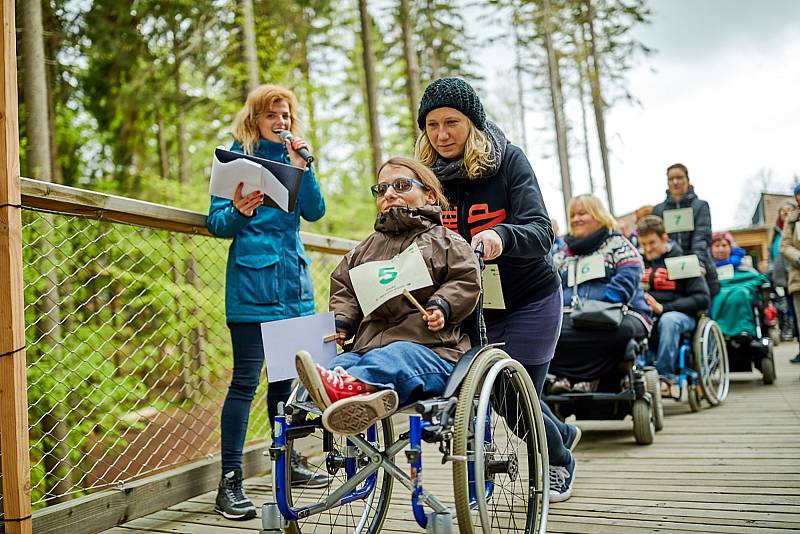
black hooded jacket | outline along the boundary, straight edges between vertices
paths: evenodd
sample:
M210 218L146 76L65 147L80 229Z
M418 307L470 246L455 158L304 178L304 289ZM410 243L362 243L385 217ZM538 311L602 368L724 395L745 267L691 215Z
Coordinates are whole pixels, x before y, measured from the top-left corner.
M678 232L670 233L669 237L684 251L688 254L697 254L702 266L706 271L706 281L712 296L716 295L719 291L720 286L717 275L714 262L711 257L709 249L711 244L712 228L710 211L708 203L698 198L690 184L687 193L677 201L673 199L668 189L666 193L666 200L653 207L653 214L663 218L664 211L668 210L691 207L694 221L694 230L689 232Z
M503 252L497 259L489 262L498 264L506 310L485 310L487 322L501 320L509 313L520 307L550 295L559 288L560 282L549 253L553 242L553 234L551 224L535 174L523 151L518 146L507 143L498 171L491 176L471 180L460 177L442 181L442 186L452 208L442 214L445 226L457 232L469 242L477 232L492 228L500 235L503 245Z
M665 262L665 258L685 255L679 245L675 243L670 243L671 247L664 255L653 260L644 259L645 267L641 281L643 289L659 302L663 307L663 313L671 311L677 311L693 317L700 312L708 309L710 305L709 290L704 277L698 277L673 280L669 279Z

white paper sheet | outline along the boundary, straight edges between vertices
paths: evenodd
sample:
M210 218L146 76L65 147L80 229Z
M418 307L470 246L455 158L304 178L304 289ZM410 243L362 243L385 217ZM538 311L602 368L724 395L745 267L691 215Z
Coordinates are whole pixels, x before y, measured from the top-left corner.
M668 257L664 259L668 272L669 279L674 280L701 276L699 260L696 254L676 257Z
M389 299L401 294L406 290L410 291L434 284L418 246L414 243L392 259L388 260L368 262L354 268L349 271L350 278L358 301L365 317Z
M482 274L483 292L483 307L487 309L506 309L504 299L499 271L499 267L495 264L486 264Z
M215 155L212 162L211 178L209 185L209 193L214 196L234 200L235 191L239 183L244 183L242 195L245 196L254 191L261 191L272 199L283 211L288 211L289 193L285 186L267 169L255 162L242 158L225 163L219 161Z
M299 350L304 350L310 353L315 362L325 366L336 356L337 350L335 341L324 342L325 337L336 332L335 328L334 313L327 313L262 323L261 327L268 379L271 382L296 378L295 355Z
M663 219L665 230L668 234L680 232L689 232L694 230L693 212L692 208L681 208L679 209L664 210L663 215Z

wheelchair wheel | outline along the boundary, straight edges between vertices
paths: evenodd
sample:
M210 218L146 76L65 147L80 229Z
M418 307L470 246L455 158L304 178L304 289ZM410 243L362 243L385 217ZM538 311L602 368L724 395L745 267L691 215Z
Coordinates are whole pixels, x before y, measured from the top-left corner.
M691 412L696 412L700 411L702 406L701 401L700 393L696 384L689 384L687 391L688 401Z
M706 317L702 317L698 322L693 341L693 350L695 361L695 369L699 375L699 383L702 393L711 406L715 406L723 402L728 394L730 375L727 351L724 335L716 322Z
M662 431L664 424L664 419L663 400L661 395L660 382L658 371L655 369L647 369L645 372L645 379L647 391L651 394L653 406L653 421L655 431Z
M546 440L540 404L530 377L522 365L497 348L486 348L474 361L461 387L456 408L453 448L453 454L475 461L453 461L455 501L460 533L464 534L500 532L545 533L549 501L549 485Z
M764 385L769 385L773 384L776 378L776 375L772 351L771 349L769 355L761 359L760 366Z
M293 534L342 531L353 532L361 534L376 534L380 531L388 513L393 484L393 478L383 470L379 468L374 490L365 498L295 521L288 522L286 532ZM311 451L307 467L317 473L331 475L332 482L329 486L321 488L291 487L291 469L287 474L287 480L289 484L288 499L289 504L294 507L313 504L325 500L347 480L345 460L348 443L346 438L318 429L312 434L295 442L287 437L286 454L290 455L295 448L299 450L301 442L305 450ZM375 440L371 443L382 450L395 439L391 418L386 418L375 425ZM353 461L356 469L366 461L366 456L359 452Z
M646 399L641 398L634 400L632 408L633 425L634 437L638 445L645 445L652 444L655 438L655 430L653 409Z

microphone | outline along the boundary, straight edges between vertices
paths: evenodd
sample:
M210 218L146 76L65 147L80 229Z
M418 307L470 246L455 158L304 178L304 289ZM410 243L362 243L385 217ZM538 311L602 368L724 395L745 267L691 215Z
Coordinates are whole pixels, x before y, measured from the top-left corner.
M301 148L295 151L309 164L314 161L314 157L307 148ZM280 140L284 143L288 140L291 142L294 138L291 132L287 130L282 130L279 135Z

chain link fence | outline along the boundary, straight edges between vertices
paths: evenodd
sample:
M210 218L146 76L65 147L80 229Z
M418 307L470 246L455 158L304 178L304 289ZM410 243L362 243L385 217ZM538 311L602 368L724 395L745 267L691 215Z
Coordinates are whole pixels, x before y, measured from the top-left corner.
M219 416L231 374L232 356L224 312L224 285L228 240L119 223L73 215L26 209L23 213L23 241L32 499L34 509L80 496L93 490L117 486L130 480L219 452ZM310 250L317 308L326 311L330 274L341 256ZM266 410L266 380L262 380L252 406L247 442L264 441L270 430Z

